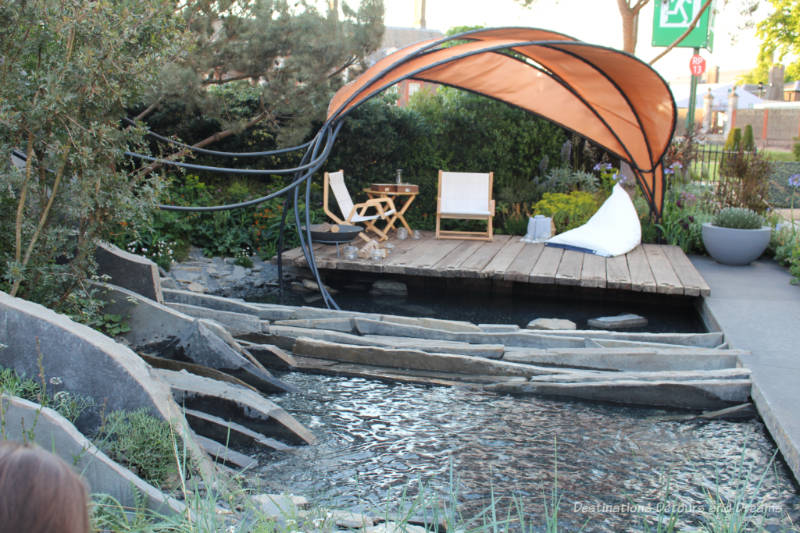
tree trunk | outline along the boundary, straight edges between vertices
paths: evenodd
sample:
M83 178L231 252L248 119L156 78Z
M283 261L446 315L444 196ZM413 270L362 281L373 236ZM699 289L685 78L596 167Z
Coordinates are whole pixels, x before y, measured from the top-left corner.
M636 18L638 18L638 13L635 14L633 10L626 0L617 0L618 6L622 21L623 47L623 51L634 54L637 42L636 27Z

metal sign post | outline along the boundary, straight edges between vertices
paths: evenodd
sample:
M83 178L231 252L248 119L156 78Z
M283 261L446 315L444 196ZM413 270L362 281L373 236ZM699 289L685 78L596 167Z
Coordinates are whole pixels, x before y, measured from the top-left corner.
M700 49L697 47L694 48L694 54L690 61L691 80L689 101L687 113L686 127L687 135L694 127L694 120L696 108L696 95L699 78L705 71L706 64L705 60L699 54Z

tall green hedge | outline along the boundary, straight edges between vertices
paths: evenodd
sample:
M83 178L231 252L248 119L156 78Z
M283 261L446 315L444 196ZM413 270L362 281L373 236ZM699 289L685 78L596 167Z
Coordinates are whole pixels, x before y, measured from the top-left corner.
M402 168L405 181L420 185L420 194L406 217L413 227L432 228L439 169L454 171L494 171L495 198L504 196L501 192L516 191L518 201L534 201L539 198L520 198L518 194L542 172L542 163L557 166L561 164L561 150L568 136L559 126L506 104L473 94L448 88L440 88L434 93L418 92L408 106L403 109L394 105L394 97L391 93L367 102L354 110L346 119L325 169L330 170L344 169L350 191L354 194L369 183L394 181L396 168Z

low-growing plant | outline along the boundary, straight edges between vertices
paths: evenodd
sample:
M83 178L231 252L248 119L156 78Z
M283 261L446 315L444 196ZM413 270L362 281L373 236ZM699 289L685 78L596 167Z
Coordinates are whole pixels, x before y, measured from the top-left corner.
M73 424L84 411L94 405L94 400L90 397L64 390L56 391L51 397L47 392L47 383L42 384L32 379L19 376L15 370L7 368L0 367L0 392L34 402L54 410ZM62 382L61 377L52 377L49 382L55 390Z
M126 465L135 473L147 481L157 486L172 488L174 485L177 468L174 456L173 441L177 438L168 423L151 415L145 408L132 411L113 411L105 418L94 441L113 459Z
M764 223L763 217L751 209L736 207L729 207L721 210L713 219L712 223L716 226L737 229L758 229L762 227Z
M560 193L544 193L542 200L533 205L533 213L552 217L558 234L583 224L595 213L599 206L595 197L590 193L583 191L574 191L568 194Z

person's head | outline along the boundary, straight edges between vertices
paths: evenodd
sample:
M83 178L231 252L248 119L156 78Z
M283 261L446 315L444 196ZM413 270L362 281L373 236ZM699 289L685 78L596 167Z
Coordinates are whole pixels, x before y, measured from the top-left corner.
M38 447L0 440L0 533L86 533L90 531L87 490L84 482L62 459Z

